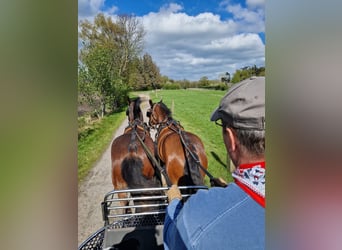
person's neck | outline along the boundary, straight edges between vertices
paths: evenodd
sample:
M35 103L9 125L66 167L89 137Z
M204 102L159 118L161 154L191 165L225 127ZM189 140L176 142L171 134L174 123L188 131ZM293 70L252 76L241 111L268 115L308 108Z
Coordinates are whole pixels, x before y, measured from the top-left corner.
M238 160L236 165L234 162L235 166L239 166L245 164L249 164L259 162L264 162L265 160L264 156L252 156L254 157L248 156L250 157L242 157L238 159L240 160Z

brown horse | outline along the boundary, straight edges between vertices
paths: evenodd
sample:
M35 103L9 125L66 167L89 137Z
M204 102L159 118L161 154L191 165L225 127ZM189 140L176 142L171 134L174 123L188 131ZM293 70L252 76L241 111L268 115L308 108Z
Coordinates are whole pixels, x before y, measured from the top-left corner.
M147 113L149 120L149 125L153 127L157 127L157 152L160 159L165 165L167 173L172 183L180 186L183 185L204 185L203 181L205 173L199 168L199 162L206 170L207 168L208 162L203 143L199 137L192 133L185 131L181 125L172 118L171 112L168 108L162 101L154 103L149 99L150 107Z
M125 129L124 134L116 138L113 142L111 148L112 174L112 182L115 190L128 189L155 187L161 187L161 182L158 176L157 176L154 168L137 136L139 136L150 151L150 152L154 152L154 143L150 136L149 130L143 120L143 116L140 107L141 100L139 98L129 101L129 106L125 114L128 116L129 126ZM127 198L127 193L118 193L119 198ZM131 193L132 197L136 196L147 195L141 193ZM136 212L149 211L143 208L139 209L137 207ZM129 202L124 200L121 204L123 206L127 206ZM141 205L145 203L142 201L137 201L134 205ZM125 209L125 213L131 213L131 209Z

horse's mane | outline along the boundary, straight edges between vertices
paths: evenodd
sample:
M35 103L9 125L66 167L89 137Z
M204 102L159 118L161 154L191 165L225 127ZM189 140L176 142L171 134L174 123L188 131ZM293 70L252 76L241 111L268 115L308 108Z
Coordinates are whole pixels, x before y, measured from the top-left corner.
M158 103L162 109L169 118L172 118L172 113L170 109L161 101L159 102Z
M141 112L140 106L141 102L141 98L139 97L138 97L133 101L135 102L134 111L135 112Z
M133 115L132 119L141 119L141 114L142 112L140 106L141 102L141 98L140 97L136 97L136 98L129 99L130 104L126 111L126 115L129 116L131 114Z

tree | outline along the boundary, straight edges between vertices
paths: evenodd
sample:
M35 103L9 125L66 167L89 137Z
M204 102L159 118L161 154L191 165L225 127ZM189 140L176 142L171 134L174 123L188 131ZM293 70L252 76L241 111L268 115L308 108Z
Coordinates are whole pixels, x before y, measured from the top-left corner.
M141 58L136 57L130 65L129 72L129 78L128 80L130 88L134 90L138 90L144 85L143 66Z
M150 87L154 88L154 89L158 87L161 81L161 77L160 72L158 67L153 61L151 56L147 53L145 53L143 57L143 67L145 83L146 87Z
M198 87L206 87L210 85L210 83L208 79L208 77L204 76L199 80L199 84Z
M99 44L95 44L86 54L83 54L83 62L79 66L79 88L80 94L84 96L86 101L94 110L98 117L103 117L106 112L106 108L107 104L119 101L113 95L118 87L121 81L114 70L113 71L110 56L110 51L107 47L103 47ZM125 94L128 92L122 93L119 94Z
M96 109L96 103L100 103L102 117L106 112L106 107L109 106L114 110L126 105L126 99L129 89L129 80L132 72L134 72L132 65L142 50L143 46L143 38L145 33L143 28L135 17L131 16L119 16L115 23L110 17L106 17L100 13L95 18L93 24L86 20L80 22L80 28L79 37L83 45L80 50L79 63L79 90L81 95Z
M236 83L241 81L241 80L240 76L241 72L240 70L236 70L236 71L233 75L233 77L231 81L232 83Z
M161 82L155 86L158 88L161 88L170 81L169 77L167 76L163 76L165 75L161 76Z
M259 68L255 65L253 66L246 66L240 69L236 70L231 81L232 83L236 83L253 76L265 76L265 67L261 67Z
M181 88L186 89L190 87L190 81L186 79L182 79L184 80L179 81L179 85L180 83Z
M118 17L117 23L120 28L123 32L119 39L120 47L121 48L118 54L119 70L119 75L126 79L129 77L129 66L139 55L143 49L143 40L145 33L143 26L139 23L138 19L131 15L123 15Z
M149 54L145 53L143 57L138 59L136 59L134 66L134 73L131 78L130 82L132 83L131 86L136 90L145 90L150 89L161 88L162 84L162 78L160 74L158 66L153 62L152 58Z

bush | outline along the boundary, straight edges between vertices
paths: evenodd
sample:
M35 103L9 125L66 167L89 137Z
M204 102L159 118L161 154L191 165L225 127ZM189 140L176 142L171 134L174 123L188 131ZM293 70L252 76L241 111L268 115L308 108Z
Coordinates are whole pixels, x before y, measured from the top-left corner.
M219 83L215 89L218 90L227 90L228 88L228 87L225 83L221 83L220 85Z
M90 115L86 116L78 117L78 140L81 140L90 135L95 131L98 126L99 120L92 120L91 116Z
M179 83L174 83L172 84L165 84L163 87L163 89L168 90L172 90L181 89L181 87Z
M228 89L227 85L223 83L219 83L219 84L212 85L200 87L201 88L211 90L226 90Z

